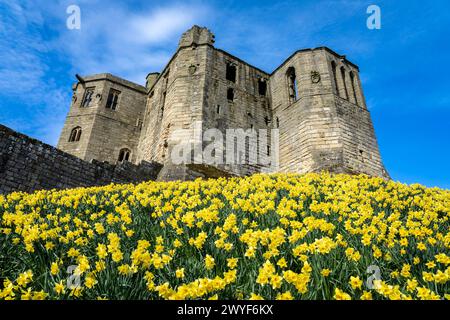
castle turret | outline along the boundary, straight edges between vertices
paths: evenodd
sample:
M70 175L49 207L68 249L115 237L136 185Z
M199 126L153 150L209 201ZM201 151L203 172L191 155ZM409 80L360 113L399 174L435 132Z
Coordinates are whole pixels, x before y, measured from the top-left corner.
M180 39L178 47L182 47L194 45L199 45L206 44L213 45L215 41L215 37L213 33L205 27L200 27L195 25L183 34Z
M155 83L160 73L156 72L151 72L153 73L149 73L146 78L146 89L148 90L152 89L151 88Z
M389 177L383 165L369 111L367 109L359 77L359 68L345 58L326 48L299 50L272 73L271 78L272 103L275 122L280 131L280 170L284 172L297 172L302 173L325 170L334 172L357 173L364 173L375 176Z
M113 163L120 161L126 161L135 162L137 145L143 121L143 113L145 106L146 88L110 74L99 74L85 77L77 77L79 81L74 85L72 103L59 140L58 148L87 161L95 160Z
M163 179L185 179L185 167L175 165L171 156L173 148L181 144L192 145L198 142L195 132L198 128L197 124L202 121L202 116L204 101L207 58L209 47L214 41L214 35L206 28L194 26L181 36L177 51L159 75L149 74L147 86L149 90L147 99L144 125L140 139L138 151L138 161L156 161L165 165L161 173Z

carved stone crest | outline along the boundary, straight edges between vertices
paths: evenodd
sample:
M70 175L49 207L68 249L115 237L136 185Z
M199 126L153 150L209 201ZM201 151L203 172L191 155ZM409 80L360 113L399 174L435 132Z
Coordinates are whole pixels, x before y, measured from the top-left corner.
M321 80L321 76L319 72L317 71L311 71L311 79L312 83L318 84Z
M189 68L189 73L192 75L196 72L197 68L195 65L190 65Z

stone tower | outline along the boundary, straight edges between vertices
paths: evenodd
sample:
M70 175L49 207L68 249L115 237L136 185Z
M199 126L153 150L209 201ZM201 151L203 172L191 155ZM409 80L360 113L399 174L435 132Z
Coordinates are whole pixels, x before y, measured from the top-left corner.
M109 74L99 74L82 78L78 76L79 82L73 86L73 92L72 103L63 128L57 147L86 161L96 160L114 163L122 156L126 160L134 162L138 143L143 123L143 114L146 98L146 88Z
M304 173L325 170L333 172L364 173L388 178L381 159L374 131L361 86L358 67L326 47L297 51L272 73L265 72L214 46L214 35L206 28L194 26L182 35L176 52L162 71L148 74L145 88L108 74L82 78L74 87L74 99L62 133L58 147L83 159L114 162L127 160L137 164L143 161L155 161L164 165L158 178L165 180L193 178L195 169L203 176L213 176L229 174L244 175L275 170L272 165L250 160L278 156L276 171ZM204 156L212 141L220 146L211 151L214 159L225 159L232 147L234 161L207 162ZM231 128L244 134L240 137L229 135ZM221 132L220 140L217 135L212 139L210 132ZM180 157L185 161L179 164Z
M214 43L214 36L205 28L195 26L183 34L180 41L176 52L164 69L147 84L148 93L144 117L144 123L137 153L137 161L155 161L165 164L161 174L164 179L178 178L184 179L186 167L172 164L171 155L174 145L182 144L195 144L201 142L201 138L196 137L195 133L196 127L202 121L205 96L205 84L207 76L206 71L208 60L208 48Z
M382 163L370 115L367 108L360 81L358 67L346 59L327 48L317 48L297 51L271 74L270 85L272 96L272 106L273 116L280 129L280 172L297 172L304 173L314 171L326 170L334 172L357 173L365 173L370 175L388 177L387 173Z

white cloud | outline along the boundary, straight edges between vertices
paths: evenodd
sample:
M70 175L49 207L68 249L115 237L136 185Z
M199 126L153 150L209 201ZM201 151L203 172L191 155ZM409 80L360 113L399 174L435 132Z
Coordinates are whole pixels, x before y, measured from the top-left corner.
M177 41L183 32L196 23L201 23L208 11L207 7L197 6L173 5L134 12L125 7L112 4L106 8L96 4L90 5L80 5L82 17L81 30L77 31L64 30L58 40L58 45L71 61L74 71L78 73L87 74L109 72L140 83L144 83L146 78L141 76L152 71L158 71L168 62L176 47Z
M158 43L165 41L185 30L197 21L205 12L206 8L198 8L180 7L176 7L160 8L152 12L146 14L136 15L129 20L129 32L126 36L128 39L143 44Z
M137 12L122 3L98 1L78 1L81 11L81 30L67 30L66 25L67 14L66 9L73 1L63 0L54 2L25 0L19 3L11 0L0 0L0 60L2 64L0 71L0 117L0 123L8 125L14 129L29 134L50 144L56 145L70 102L71 90L69 86L61 87L61 72L68 77L76 73L87 74L109 72L135 82L143 84L148 72L161 70L174 52L179 36L193 24L202 24L207 16L208 8L200 5L174 5L156 6L151 4ZM8 105L6 100L14 101L15 109Z

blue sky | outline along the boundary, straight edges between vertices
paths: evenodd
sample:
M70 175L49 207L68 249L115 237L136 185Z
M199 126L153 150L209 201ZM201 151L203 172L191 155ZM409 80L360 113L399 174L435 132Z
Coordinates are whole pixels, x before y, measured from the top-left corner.
M217 46L266 71L270 72L297 49L321 46L328 46L360 66L364 90L375 128L384 162L393 179L406 183L418 183L450 189L450 4L449 0L417 1L390 0L382 1L347 0L245 1L164 1L136 0L128 1L96 0L70 1L26 0L0 0L0 123L51 144L55 145L70 104L71 88L75 73L84 74L109 72L142 84L148 72L161 70L168 61L176 48L179 36L193 24L207 26L215 33ZM366 27L367 7L373 3L381 8L382 30L370 30ZM81 30L70 30L66 28L67 7L74 4L81 8Z

